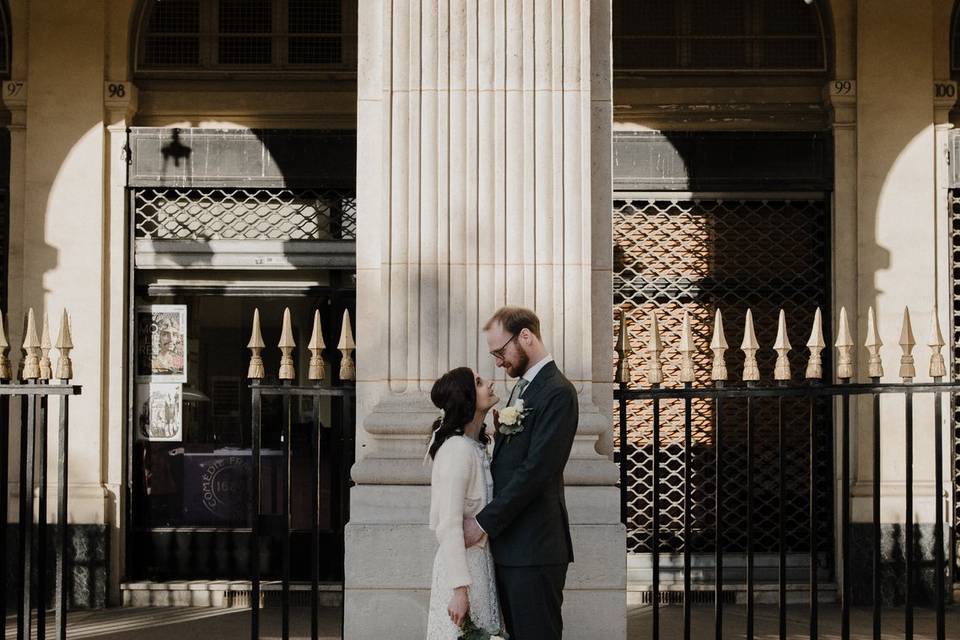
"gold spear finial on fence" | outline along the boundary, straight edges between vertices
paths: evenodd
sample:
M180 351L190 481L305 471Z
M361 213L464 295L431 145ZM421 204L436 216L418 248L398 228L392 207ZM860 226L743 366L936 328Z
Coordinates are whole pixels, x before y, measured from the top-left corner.
M325 369L322 355L322 351L326 346L322 335L320 315L319 310L315 310L311 339L308 345L308 349L311 353L311 357L309 362L308 379L312 381L323 380L325 376Z
M72 360L71 361L70 352L74 347L72 340L69 317L65 308L62 315L60 329L56 344L59 355L56 373L56 377L62 381L66 381L73 378Z
M261 354L262 350L266 347L262 337L259 313L258 308L255 308L254 312L251 336L249 341L247 347L251 352L251 357L248 369L248 379L255 380L261 380L265 377L264 365Z
M8 357L9 343L5 331L3 323L2 315L0 315L0 380L10 380L12 377L12 370L10 361Z
M689 312L685 310L682 326L680 342L678 349L681 355L681 360L680 381L684 383L694 383L695 375L693 355L695 349L692 336L692 331Z
M663 381L662 366L660 360L661 354L663 349L658 320L655 311L649 311L649 338L645 351L647 355L646 376L648 384L653 385L660 385Z
M785 312L782 308L779 312L778 325L778 331L774 346L774 349L778 354L775 366L774 376L775 380L781 381L790 380L791 376L790 364L788 358L788 354L791 349L791 345L788 337L785 316Z
M928 345L931 349L930 363L929 368L929 374L933 379L943 378L946 374L946 369L944 359L941 350L945 343L940 328L938 316L938 308L935 306L932 313L931 320L931 327Z
M813 325L810 336L806 344L809 350L810 354L805 374L805 378L818 380L822 378L823 374L822 359L821 353L826 347L823 333L822 322L822 315L819 306L815 313Z
M44 313L40 342L40 348L39 371L40 371L39 380L48 381L52 378L52 367L49 355L52 348L52 344L50 334L48 318L48 314Z
M353 335L352 330L349 311L345 309L343 319L343 325L338 348L343 355L341 362L339 378L342 380L354 380L356 375L356 368L351 354L355 350L356 346Z
M880 350L882 344L874 312L872 305L868 310L867 340L866 338L865 346L869 352L868 363L868 376L872 378L880 378L884 375Z
M632 372L630 367L629 358L632 354L632 348L629 340L627 315L625 311L621 310L619 322L619 329L617 343L615 350L618 356L615 377L615 382L619 384L629 384L631 379Z
M714 381L726 381L728 378L728 372L725 363L725 352L729 347L725 338L721 312L719 308L715 311L715 318L713 335L711 340L710 347L714 354L711 378Z
M903 352L901 356L899 374L905 383L909 383L916 375L915 361L913 356L912 351L916 343L912 327L909 309L905 306L904 310L902 328L899 343Z
M837 377L842 380L848 380L852 378L854 371L853 354L854 344L850 330L846 312L844 307L841 307L839 319L839 325L838 336L834 346L838 349L837 368Z
M296 346L292 335L292 326L289 308L285 308L283 315L282 328L281 336L278 345L281 351L281 358L278 378L281 380L291 380L295 379L295 367L292 355L293 351Z
M33 308L28 308L27 325L23 345L26 355L24 361L23 380L35 380L40 376L39 359L39 348L40 344L37 335Z
M758 381L760 378L760 373L756 356L759 346L755 333L752 315L752 311L748 308L746 315L744 335L741 346L741 351L745 354L745 359L743 373L743 380L746 382Z

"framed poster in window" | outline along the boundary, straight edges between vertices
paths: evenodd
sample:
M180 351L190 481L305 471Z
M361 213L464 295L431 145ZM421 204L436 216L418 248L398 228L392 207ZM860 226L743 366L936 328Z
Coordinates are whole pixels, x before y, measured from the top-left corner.
M138 439L150 441L182 441L182 425L183 421L182 402L182 385L178 383L146 383L137 385L135 405L136 411L136 420Z
M187 353L187 305L143 305L136 308L135 321L137 347L136 360L136 377L138 382L178 382L185 383L187 379Z

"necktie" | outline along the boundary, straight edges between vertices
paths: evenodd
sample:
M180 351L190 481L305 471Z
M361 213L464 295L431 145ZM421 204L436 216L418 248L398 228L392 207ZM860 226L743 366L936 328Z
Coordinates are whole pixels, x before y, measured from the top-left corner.
M519 398L523 392L523 391L530 382L524 378L521 378L515 385L511 392L507 405L507 406L511 406L514 404L515 400Z

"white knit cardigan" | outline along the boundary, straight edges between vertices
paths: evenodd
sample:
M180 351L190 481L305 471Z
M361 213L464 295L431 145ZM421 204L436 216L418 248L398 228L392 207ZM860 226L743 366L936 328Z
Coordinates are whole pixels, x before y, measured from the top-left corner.
M463 518L475 516L484 507L485 487L485 475L482 461L476 454L476 444L465 436L452 436L445 441L435 455L432 468L431 489L430 529L435 531L439 544L438 554L442 554L446 575L452 588L471 585L472 581L468 568L463 538ZM485 546L486 536L477 546Z

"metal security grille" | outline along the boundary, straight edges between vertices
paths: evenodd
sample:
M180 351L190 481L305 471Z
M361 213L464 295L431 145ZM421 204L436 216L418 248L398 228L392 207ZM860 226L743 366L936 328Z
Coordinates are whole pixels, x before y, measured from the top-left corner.
M614 67L619 70L703 72L721 70L792 72L824 72L826 68L826 50L822 17L816 3L809 4L795 0L738 0L723 2L711 0L677 0L673 2L637 2L633 0L614 0L613 10L614 40Z
M730 350L726 359L732 380L741 377L743 357L738 351L747 307L752 309L761 350L758 355L761 371L769 377L774 368L777 313L783 307L788 315L794 377L801 375L806 356L805 346L818 305L829 319L827 243L829 214L824 200L811 198L714 198L680 197L664 194L615 194L613 217L614 243L614 313L625 313L635 328L632 334L634 382L646 386L642 376L648 313L656 311L667 350L663 353L664 379L675 382L679 376L679 336L685 310L690 313L694 334L698 384L708 384L711 366L709 345L716 308L722 309ZM754 500L755 552L778 550L778 511L783 508L787 523L785 537L790 553L809 550L809 430L807 405L787 399L784 404L786 416L787 504L779 504L777 417L775 403L758 401L755 405ZM716 450L712 405L706 400L693 401L692 475L693 479L691 540L683 538L683 403L666 399L661 405L660 439L661 553L679 552L688 543L694 552L714 551ZM630 481L627 489L628 551L651 552L652 485L652 415L649 403L632 406L628 419L628 441L619 450L629 456ZM746 404L726 402L721 421L723 436L722 461L724 550L737 552L746 550ZM829 403L817 400L814 413L818 466L817 477L821 552L832 553L831 423Z
M293 69L339 67L352 62L354 34L346 33L345 10L348 0L166 0L150 3L144 14L138 48L138 71L238 70Z
M356 236L356 196L354 190L311 190L212 188L144 188L134 190L135 237L159 240L221 240L236 239L263 240L354 240Z
M955 380L960 379L960 189L953 189L950 194L952 258L953 318L952 367ZM952 483L954 514L950 544L954 581L960 581L960 404L958 396L952 396L951 405L953 419L952 438Z

